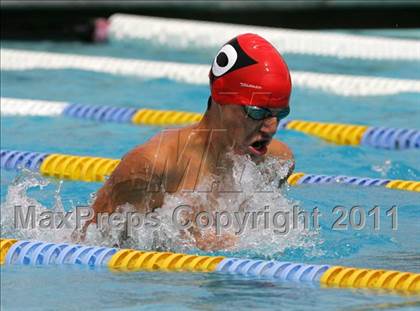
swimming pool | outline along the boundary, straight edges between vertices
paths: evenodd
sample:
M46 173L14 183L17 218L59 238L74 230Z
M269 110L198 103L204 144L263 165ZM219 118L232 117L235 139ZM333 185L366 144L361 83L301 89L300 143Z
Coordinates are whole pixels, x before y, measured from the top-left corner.
M99 269L92 271L81 267L65 266L28 267L22 266L1 267L1 302L3 308L76 309L81 308L152 309L220 309L228 306L236 308L275 308L327 310L336 308L361 309L397 308L416 309L420 304L417 297L362 290L326 289L315 286L228 275L193 273L143 273L119 274ZM250 244L233 252L219 252L215 254L236 257L338 265L420 272L419 231L420 202L418 193L374 187L367 188L338 185L302 185L285 189L279 204L297 205L309 211L317 206L322 214L320 219L321 229L304 235L304 239L294 234L289 236L261 235ZM164 78L152 79L79 70L50 70L34 69L24 71L2 70L1 89L2 97L37 99L123 107L149 108L204 112L209 91L207 86L183 83ZM10 149L119 158L128 150L153 136L161 128L112 123L103 123L66 118L2 116L1 133L2 149ZM290 145L296 158L296 171L333 175L363 176L375 178L420 180L418 149L386 150L368 147L337 146L298 132L280 130L275 136ZM420 104L417 93L401 93L393 95L348 97L312 89L297 87L293 90L291 119L349 123L390 127L419 128ZM26 172L18 174L2 170L1 186L2 237L60 242L69 239L67 235L49 231L15 231L4 220L11 216L12 206L35 201L50 208L61 202L67 210L78 204L86 204L101 184L64 181L57 197L56 192L59 183L53 179L41 189L37 186L46 180ZM2 48L136 59L182 62L209 65L217 48L174 49L149 40L136 41L112 41L103 45L89 45L78 43L32 42L2 42ZM419 61L366 60L291 54L284 54L291 70L420 80ZM359 204L365 212L378 205L381 211L380 230L374 231L372 218L368 218L366 227L361 230L333 230L331 226L338 216L331 211L339 204L348 209ZM398 212L398 230L392 230L390 218L384 212L395 205ZM96 235L90 244L112 246L113 240L100 240ZM150 241L139 240L135 248L151 248ZM275 204L274 198L267 198L269 204ZM404 31L399 31L396 36L404 35Z

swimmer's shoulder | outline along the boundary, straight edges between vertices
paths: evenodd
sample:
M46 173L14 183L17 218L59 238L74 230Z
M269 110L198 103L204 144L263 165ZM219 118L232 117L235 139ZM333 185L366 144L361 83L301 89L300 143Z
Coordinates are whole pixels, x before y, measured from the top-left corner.
M136 147L126 154L125 154L117 168L115 174L118 174L120 178L126 178L129 176L140 174L151 174L155 177L164 176L168 177L175 176L179 171L179 164L177 163L179 159L180 153L184 152L185 144L188 140L187 138L191 130L189 127L165 130L158 133L143 144ZM187 153L192 152L190 148Z
M161 175L167 165L168 157L174 154L175 147L177 139L177 131L169 130L160 132L141 145L137 146L124 155L119 166L121 166L124 172L127 171L132 172L142 172L146 171L151 172L155 175Z
M159 175L159 168L153 160L153 154L145 146L141 145L136 147L125 154L116 168L110 177L107 183L112 187L118 184L130 182L139 183L148 181L152 175Z
M282 160L292 160L294 159L293 154L290 148L284 143L276 139L272 139L272 140L268 147L268 154Z

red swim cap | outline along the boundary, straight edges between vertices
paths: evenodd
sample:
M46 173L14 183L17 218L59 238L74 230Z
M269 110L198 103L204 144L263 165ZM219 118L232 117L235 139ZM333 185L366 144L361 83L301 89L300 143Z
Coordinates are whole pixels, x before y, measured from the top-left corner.
M219 104L232 104L247 105L271 108L283 108L288 106L291 92L291 81L288 67L278 51L266 40L255 34L243 34L234 38L225 44L219 51L214 60L209 74L211 91L212 98Z

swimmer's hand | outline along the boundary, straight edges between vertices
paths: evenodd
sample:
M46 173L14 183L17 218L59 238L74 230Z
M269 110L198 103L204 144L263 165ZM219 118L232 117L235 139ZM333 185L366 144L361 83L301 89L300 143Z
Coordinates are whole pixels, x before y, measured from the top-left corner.
M89 221L85 222L82 228L76 228L71 234L71 239L72 243L82 243L85 241L86 237L87 229L89 225L90 225L92 221Z
M217 235L216 232L209 230L202 232L194 230L193 234L195 238L196 244L198 248L204 251L229 250L234 248L239 238L235 235L230 233L225 233Z
M78 244L79 243L83 243L85 241L86 235L86 231L79 229L75 229L71 234L71 242L74 243Z

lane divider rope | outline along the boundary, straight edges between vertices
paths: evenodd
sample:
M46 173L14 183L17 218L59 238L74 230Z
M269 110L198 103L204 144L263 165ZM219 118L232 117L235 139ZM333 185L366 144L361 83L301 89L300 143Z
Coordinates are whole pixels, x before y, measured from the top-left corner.
M135 59L125 59L110 57L89 56L70 54L7 49L1 49L1 70L58 69L76 69L110 74L134 76L145 78L164 78L179 82L200 85L208 85L208 79L209 65L154 61ZM291 75L293 86L319 90L342 96L363 96L390 95L405 92L420 93L420 81L416 80L333 74L298 71L292 71Z
M80 180L90 182L100 182L105 180L106 176L109 176L118 164L119 164L120 160L95 157L86 157L56 154L51 154L45 158L39 168L39 172L46 176L55 177L61 179Z
M195 123L201 121L202 115L198 113L177 111L163 110L143 109L139 109L134 115L131 120L132 123L142 125L153 125L157 126L172 125L179 125L184 124Z
M43 175L57 178L89 182L103 182L112 172L121 161L117 159L59 154L51 154L11 150L0 150L0 163L2 169L11 170L16 170L24 167L38 172ZM420 192L420 181L398 180L382 179L378 178L356 177L337 175L338 176L325 175L307 174L298 172L291 175L287 181L291 186L306 184L343 184L367 187L374 186L380 186L391 189Z
M230 39L241 33L256 33L266 38L282 53L291 53L329 56L343 58L348 57L369 59L420 60L420 42L413 40L394 39L377 37L314 31L296 30L212 22L141 16L122 14L114 14L109 19L110 24L108 30L110 38L116 40L147 40L157 44L186 49L199 48L217 48Z
M323 139L327 141L342 145L358 145L361 143L363 134L365 133L369 126L362 126L342 124L327 123L315 122L304 121L298 120L291 120L286 124L285 128L301 132L315 136Z
M115 270L129 271L148 270L152 271L155 270L171 271L212 272L216 270L218 263L222 261L223 257L202 256L181 254L166 252L146 252L128 249L124 249L117 252L111 259L108 264L109 267Z
M0 239L1 257L1 265L29 265L33 266L46 265L76 265L92 267L105 267L114 272L156 271L167 272L189 272L212 273L239 275L269 279L286 282L305 283L317 283L324 287L383 289L412 294L420 293L420 274L416 273L385 270L381 270L323 265L248 259L230 258L219 256L209 256L164 252L145 251L129 249L122 249L77 245L66 243L53 243L47 242L6 239Z
M61 115L82 119L106 122L133 123L139 125L150 125L157 126L180 125L198 122L202 117L200 113L165 110L141 109L92 105L85 105L61 102L51 102L45 101L45 107L41 107L44 101L23 99L9 98L1 97L1 114L5 116L12 115L30 115L57 116L59 110ZM298 120L282 120L279 126L286 129L297 131L321 138L329 142L341 145L361 145L385 149L397 149L420 148L420 130L412 129L391 128L379 127L371 127L359 125L330 123ZM54 108L56 103L58 108Z

